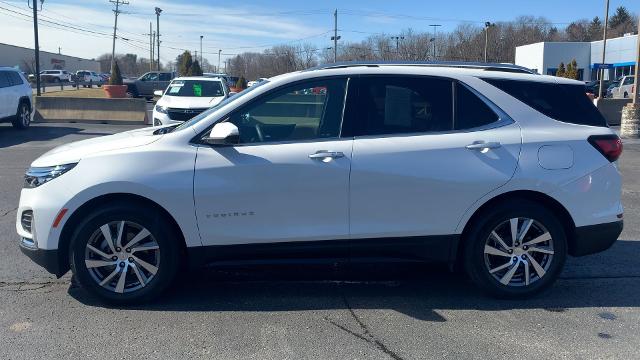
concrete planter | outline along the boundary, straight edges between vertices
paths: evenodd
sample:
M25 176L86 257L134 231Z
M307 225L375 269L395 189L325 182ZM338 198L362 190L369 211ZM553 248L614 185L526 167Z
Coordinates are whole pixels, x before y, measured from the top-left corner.
M104 85L103 88L108 98L124 98L126 97L127 85Z
M41 122L73 122L96 123L131 124L144 124L146 119L146 101L142 99L133 99L125 98L119 99L97 98L78 98L56 97L36 97L35 101L36 113L34 117L34 121Z

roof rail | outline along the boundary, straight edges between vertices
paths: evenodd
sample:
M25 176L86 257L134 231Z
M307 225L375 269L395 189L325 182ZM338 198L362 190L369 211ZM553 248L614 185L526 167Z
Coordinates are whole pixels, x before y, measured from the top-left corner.
M487 71L497 71L532 74L538 74L537 72L522 66L505 63L462 62L448 61L347 61L345 62L341 62L326 64L311 68L306 70L339 69L339 68L360 67L398 66L412 66L435 67L462 68L466 68L479 69Z

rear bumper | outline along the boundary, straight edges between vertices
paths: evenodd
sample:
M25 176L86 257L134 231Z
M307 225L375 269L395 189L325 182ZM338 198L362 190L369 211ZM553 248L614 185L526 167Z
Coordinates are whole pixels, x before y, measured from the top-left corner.
M50 273L60 277L66 273L66 269L64 272L61 270L59 254L57 249L52 250L36 249L31 249L23 246L19 246L23 254L24 254L37 264L41 266Z
M582 256L601 252L611 247L623 230L623 220L613 222L594 225L576 227L575 235L570 246L570 255L575 256Z

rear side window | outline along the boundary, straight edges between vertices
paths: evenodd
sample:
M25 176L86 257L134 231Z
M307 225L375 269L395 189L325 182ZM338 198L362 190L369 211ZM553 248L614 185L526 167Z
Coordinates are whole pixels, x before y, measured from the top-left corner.
M445 79L422 77L400 77L383 76L379 77L364 77L360 78L359 105L359 127L356 131L356 135L374 135L448 131L452 129L453 121L453 100L452 81Z
M607 122L586 95L586 90L584 85L574 85L513 80L495 79L484 78L483 80L505 92L545 115L556 120L574 124L607 127Z
M462 130L475 128L490 124L499 120L498 115L481 99L464 85L458 83L456 86L456 105L454 127L455 130Z

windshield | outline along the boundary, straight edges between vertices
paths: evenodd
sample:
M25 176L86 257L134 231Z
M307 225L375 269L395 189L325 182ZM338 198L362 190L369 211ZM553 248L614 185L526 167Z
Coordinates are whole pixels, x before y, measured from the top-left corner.
M216 97L225 96L221 81L191 80L174 80L168 87L164 95L172 96L187 97Z
M216 111L219 108L224 106L254 90L268 83L268 80L265 80L254 86L247 88L244 90L225 99L215 106L214 106L198 115L174 128L173 131L178 131L190 127L208 117L212 113Z

